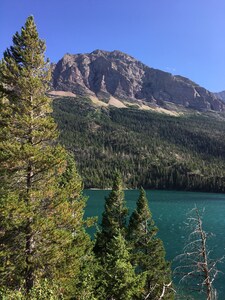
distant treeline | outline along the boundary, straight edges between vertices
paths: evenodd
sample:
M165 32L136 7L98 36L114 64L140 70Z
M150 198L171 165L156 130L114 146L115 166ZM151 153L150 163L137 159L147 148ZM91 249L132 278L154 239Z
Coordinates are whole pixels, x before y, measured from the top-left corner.
M206 114L186 115L178 117L130 108L119 109L114 107L106 108L94 107L91 101L85 98L64 98L54 100L54 116L61 130L60 140L68 149L74 153L79 171L83 178L86 188L94 187L103 188L111 187L112 181L112 175L116 169L121 173L128 189L142 186L146 189L168 189L215 192L225 192L225 122L223 118L211 113Z

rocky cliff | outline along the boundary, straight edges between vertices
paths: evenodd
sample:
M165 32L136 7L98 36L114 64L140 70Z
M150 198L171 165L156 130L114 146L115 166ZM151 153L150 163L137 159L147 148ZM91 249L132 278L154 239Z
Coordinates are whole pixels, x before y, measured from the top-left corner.
M88 54L75 54L77 55L66 54L53 68L53 89L57 91L65 91L84 96L94 96L106 102L112 97L124 101L142 103L165 107L166 104L171 102L189 108L200 110L210 110L221 111L225 110L225 105L217 96L196 84L188 79L181 76L173 76L172 74L148 67L139 61L128 55L119 51L108 52L100 50L96 50Z
M221 91L223 92L214 93L216 97L220 99L224 102L225 102L225 91Z

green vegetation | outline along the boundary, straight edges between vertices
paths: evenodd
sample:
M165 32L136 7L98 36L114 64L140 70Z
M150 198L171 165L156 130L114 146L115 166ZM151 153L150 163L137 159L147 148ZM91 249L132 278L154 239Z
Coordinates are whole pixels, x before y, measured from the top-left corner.
M58 133L53 119L50 115L51 111L51 100L45 95L48 88L50 77L49 63L44 60L45 43L39 39L33 18L29 17L20 34L16 33L13 38L13 45L5 52L0 67L1 96L0 101L1 110L0 121L0 176L1 180L0 195L0 287L9 299L15 299L19 293L25 294L27 298L36 299L40 286L47 287L53 287L58 296L62 293L67 296L76 294L81 270L86 263L84 256L88 260L90 255L91 243L89 237L85 232L83 219L85 200L82 195L82 184L74 163L68 155L63 147L55 143Z
M144 283L141 277L135 274L135 269L131 264L131 255L125 238L126 236L126 220L128 216L128 211L125 205L125 202L122 181L119 175L117 175L114 181L112 190L106 200L105 205L105 209L103 213L101 225L101 230L97 232L94 250L95 254L99 261L100 271L98 276L98 280L100 284L98 289L99 299L133 299L133 295L140 295Z
M137 202L137 207L131 215L128 228L128 238L132 251L132 261L137 267L137 272L145 276L144 294L145 299L149 294L151 299L159 299L162 293L164 287L171 287L172 282L171 280L170 265L165 260L165 250L162 241L156 237L158 229L154 224L150 210L148 206L148 201L145 192L141 187L139 198ZM164 299L173 299L173 293L170 288L165 292Z
M105 206L105 210L103 214L101 226L102 230L97 233L96 241L94 249L96 255L100 257L103 262L106 257L107 250L108 244L112 239L113 237L118 235L118 232L125 237L125 232L126 220L128 215L128 211L125 205L124 195L122 183L120 176L118 175L114 181L113 187L110 193L109 197L106 198Z
M147 299L151 300L166 299L174 299L172 288L170 265L165 259L165 251L161 240L156 236L157 232L148 204L144 190L141 188L136 210L132 214L128 223L128 211L126 207L121 176L117 175L114 181L112 190L106 200L102 222L95 241L91 241L85 230L87 226L93 224L93 220L83 220L85 200L82 194L82 183L72 156L57 142L58 136L57 127L52 117L51 99L46 96L49 87L50 75L49 63L44 58L45 43L39 39L33 17L29 17L20 33L16 33L13 38L13 46L7 49L0 64L0 225L0 299L8 300L13 299L24 300L47 299L112 300ZM95 108L88 99L77 100L69 98L55 101L54 115L61 129L61 140L69 150L75 154L87 186L109 187L116 170L120 170L128 186L136 186L142 183L147 187L166 188L179 188L224 191L224 151L222 133L225 128L224 122L214 122L212 118L203 117L174 118L131 109Z
M107 246L107 255L104 263L101 270L100 276L101 288L102 292L99 296L99 299L109 299L122 300L139 299L143 299L141 292L142 292L143 288L144 278L139 275L135 274L135 270L130 261L131 259L128 246L122 234L118 230L118 234L113 237L109 242Z
M127 220L128 212L125 203L121 178L117 176L114 182L113 189L106 201L101 229L98 233L94 246L84 228L89 224L92 224L92 220L83 221L85 200L82 194L82 184L73 159L57 141L58 133L55 123L51 115L51 99L45 95L49 87L50 75L49 63L44 58L45 43L39 39L33 17L29 17L20 33L16 33L13 38L13 46L6 50L0 65L0 174L1 181L0 194L0 299L9 300L61 299L100 300L143 299L145 281L148 276L137 259L137 266L132 264L132 256L136 246L127 240ZM160 289L165 279L160 270ZM164 263L164 252L160 251L158 255ZM149 299L156 299L155 295L150 295ZM164 271L170 276L169 269ZM153 238L150 233L149 239Z
M61 133L60 138L65 147L74 153L79 171L82 176L86 188L94 187L107 188L111 187L114 170L118 170L124 179L126 187L130 188L143 187L149 189L170 189L200 191L225 192L225 141L224 137L225 127L225 120L214 114L188 115L177 117L131 108L105 108L95 107L89 99L79 98L64 98L54 100L54 117L58 124Z
M141 299L159 299L162 294L164 299L174 299L173 291L169 288L172 284L170 266L165 260L165 251L161 240L156 237L157 229L154 225L144 190L141 189L139 198L137 204L137 209L132 213L128 226L127 221L127 207L126 209L121 177L117 175L114 181L112 190L106 200L101 225L96 238L94 251L99 262L99 271L97 276L99 284L97 291L100 299Z

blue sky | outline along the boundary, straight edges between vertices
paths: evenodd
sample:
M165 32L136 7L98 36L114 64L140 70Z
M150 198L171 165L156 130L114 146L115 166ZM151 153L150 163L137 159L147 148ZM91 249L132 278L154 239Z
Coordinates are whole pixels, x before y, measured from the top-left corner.
M11 45L12 35L23 26L27 17L32 14L35 18L40 36L47 42L47 55L51 61L56 62L66 53L82 53L91 52L96 49L111 50L120 50L133 56L149 66L187 77L211 91L218 91L225 90L225 0L62 0L0 0L0 53L1 57L4 50Z

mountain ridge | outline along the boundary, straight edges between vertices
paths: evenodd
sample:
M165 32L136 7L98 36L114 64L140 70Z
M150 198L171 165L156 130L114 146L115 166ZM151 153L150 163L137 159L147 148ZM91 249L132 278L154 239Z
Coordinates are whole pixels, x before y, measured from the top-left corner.
M214 93L216 96L217 97L223 101L224 103L225 101L225 91L221 91L221 92Z
M170 103L197 110L204 111L210 110L221 111L225 111L225 104L219 97L185 77L178 75L173 75L170 73L149 67L131 56L118 50L108 51L98 49L90 53L80 54L65 54L59 62L53 66L52 71L53 77L52 84L53 90L71 92L80 96L89 96L96 97L104 102L108 103L111 96L121 101L127 101L131 103L141 103L148 106L155 106L170 109Z

